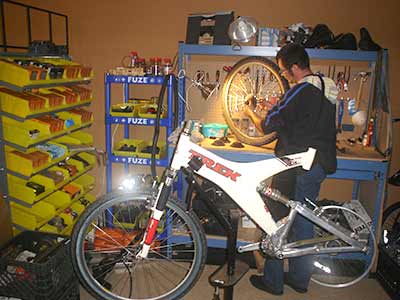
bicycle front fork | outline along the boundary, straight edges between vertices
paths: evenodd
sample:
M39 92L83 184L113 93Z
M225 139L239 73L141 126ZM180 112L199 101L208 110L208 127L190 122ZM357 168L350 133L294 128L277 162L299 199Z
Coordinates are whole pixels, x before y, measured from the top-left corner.
M150 247L154 240L159 222L166 208L166 205L169 198L173 183L176 174L175 170L167 169L166 173L158 188L158 193L156 197L156 200L152 208L152 213L148 221L145 232L142 242L142 249L137 255L138 258L147 258L150 248Z

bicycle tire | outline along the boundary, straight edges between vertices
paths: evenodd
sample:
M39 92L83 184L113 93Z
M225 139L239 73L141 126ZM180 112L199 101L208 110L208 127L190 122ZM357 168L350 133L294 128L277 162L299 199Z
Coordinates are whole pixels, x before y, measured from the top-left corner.
M377 245L374 233L363 217L354 211L346 207L331 205L321 207L320 216L327 210L336 210L336 215L327 214L325 217L331 221L352 232L354 238L360 241L365 240L366 235L365 231L368 231L368 238L365 244L368 251L363 258L360 259L350 252L331 254L313 255L313 264L316 270L312 275L311 280L318 284L326 287L341 288L348 287L357 283L368 275L374 263L377 253ZM346 213L354 220L358 218L357 223L364 228L358 234L353 230L344 217ZM331 243L332 247L338 246L343 246L344 242L338 239L325 242L325 246L330 247L327 243ZM348 281L344 280L348 277ZM363 267L363 262L366 263ZM341 216L340 210L343 214ZM354 274L358 272L361 274Z
M264 57L248 57L241 60L234 65L232 69L226 77L223 84L222 93L223 114L230 129L235 135L239 141L250 145L259 146L269 143L276 139L277 135L275 132L267 134L257 132L257 136L252 136L236 122L232 111L232 95L236 95L235 113L240 116L241 107L243 106L245 98L249 93L255 92L257 105L255 110L260 117L265 117L268 111L266 104L274 105L278 103L289 87L287 80L280 75L278 66L270 60ZM244 84L240 77L246 76L246 81L250 84ZM242 75L252 73L255 77L253 81L249 76ZM265 86L265 77L268 77L268 82ZM246 118L240 119L239 117L239 121L246 120L251 121ZM271 87L268 86L269 82L274 83ZM240 90L241 96L235 92ZM262 84L259 84L261 78ZM240 83L240 89L237 88ZM273 87L277 88L274 91ZM238 99L241 98L240 102Z
M97 299L118 300L138 299L169 300L182 298L194 285L200 276L204 267L207 252L205 234L196 215L192 211L187 211L171 197L167 203L167 209L163 219L164 224L160 226L148 258L137 260L135 254L140 250L141 234L146 229L147 220L143 221L150 215L149 201L153 199L151 193L136 193L126 194L115 193L106 195L88 206L75 225L71 238L72 262L75 272L84 288ZM126 235L132 234L127 245L123 245L121 237L117 238L113 231ZM111 213L113 227L112 228L104 216ZM137 241L135 245L133 236L138 228ZM177 242L173 241L174 236L178 238ZM174 235L165 235L173 231ZM97 242L103 243L100 247ZM122 273L127 278L122 278ZM150 287L148 292L145 287ZM178 234L175 230L181 230ZM166 277L161 277L165 273Z
M398 229L400 222L400 202L396 202L388 207L384 210L382 218L381 233L381 238L380 243L384 244L385 245L389 243L390 241L386 239L390 238L391 233L395 226L395 224Z

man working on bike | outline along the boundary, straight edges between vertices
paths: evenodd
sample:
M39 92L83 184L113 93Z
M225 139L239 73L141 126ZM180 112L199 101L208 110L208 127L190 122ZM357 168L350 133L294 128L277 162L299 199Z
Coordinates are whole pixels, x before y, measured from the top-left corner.
M336 125L335 121L336 99L338 92L333 80L312 73L310 68L309 57L304 48L297 44L288 44L279 51L276 57L280 72L290 83L298 83L289 89L280 103L269 111L265 119L260 118L249 105L245 108L245 113L253 122L258 130L267 134L275 131L278 136L275 152L276 156L281 156L305 151L310 147L317 149L317 153L312 168L308 171L298 168L276 175L272 181L272 186L290 198L304 203L306 198L312 201L317 199L321 184L327 175L336 172ZM264 276L252 275L250 281L255 287L276 295L282 294L284 283L288 285L298 292L303 293L307 291L313 268L312 255L289 259L289 273L284 275L283 260L270 258L266 258L264 266ZM308 221L301 216L297 214L289 236L289 240L300 240L314 237L313 224ZM270 201L267 205L276 221L287 215L289 209L276 202ZM248 96L251 104L253 95Z

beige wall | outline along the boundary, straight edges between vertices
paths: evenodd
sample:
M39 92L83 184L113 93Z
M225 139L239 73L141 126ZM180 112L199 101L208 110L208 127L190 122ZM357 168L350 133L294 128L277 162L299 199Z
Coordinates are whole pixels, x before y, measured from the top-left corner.
M261 26L278 27L300 22L310 25L321 23L327 24L335 34L352 32L359 38L359 27L367 27L374 40L384 47L389 49L390 57L390 84L393 115L400 116L400 85L396 84L400 78L400 42L399 37L400 20L398 16L399 0L334 0L268 1L253 0L241 1L236 0L226 1L203 0L199 1L172 0L168 1L155 0L151 1L96 0L47 0L37 1L21 0L21 2L67 14L70 19L70 53L74 60L94 67L96 75L93 83L96 99L92 107L96 118L95 125L89 130L94 134L97 147L104 147L104 96L103 75L106 70L120 64L121 59L132 50L138 51L140 55L147 58L152 56L173 57L177 50L178 41L185 40L187 15L194 12L201 12L233 10L236 16L247 15L255 17ZM395 157L400 154L400 124L396 124L394 133ZM400 198L399 189L390 188L389 201L393 202ZM391 172L400 168L400 159L393 158ZM351 191L347 184L346 192Z

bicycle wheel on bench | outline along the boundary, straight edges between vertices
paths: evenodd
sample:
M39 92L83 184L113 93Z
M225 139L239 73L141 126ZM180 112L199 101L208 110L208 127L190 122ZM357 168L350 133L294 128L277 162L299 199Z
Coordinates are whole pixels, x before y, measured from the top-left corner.
M98 299L116 300L139 299L181 299L192 286L196 283L204 266L206 254L206 242L204 233L198 219L194 214L187 212L175 201L170 199L167 204L167 209L159 224L155 240L152 245L149 255L146 259L137 259L136 254L141 250L141 243L150 213L151 194L134 194L109 194L90 205L81 216L74 228L71 241L73 267L81 283L89 293Z
M346 207L332 205L322 207L321 216L326 219L347 231L349 236L365 246L362 252L339 252L331 254L313 255L313 262L314 271L311 280L323 286L340 288L350 286L358 282L369 274L377 253L377 247L375 237L370 225L365 220L361 215ZM320 245L329 248L350 246L346 242L317 226L315 235L321 239Z
M257 146L266 144L272 141L276 138L276 133L266 134L250 129L253 125L250 119L243 114L243 109L246 102L250 100L257 115L263 118L267 115L269 109L274 105L280 102L288 87L288 83L279 73L279 69L277 65L269 59L262 57L248 57L235 64L225 79L223 86L222 93L223 111L226 122L231 130L241 142L248 144Z

